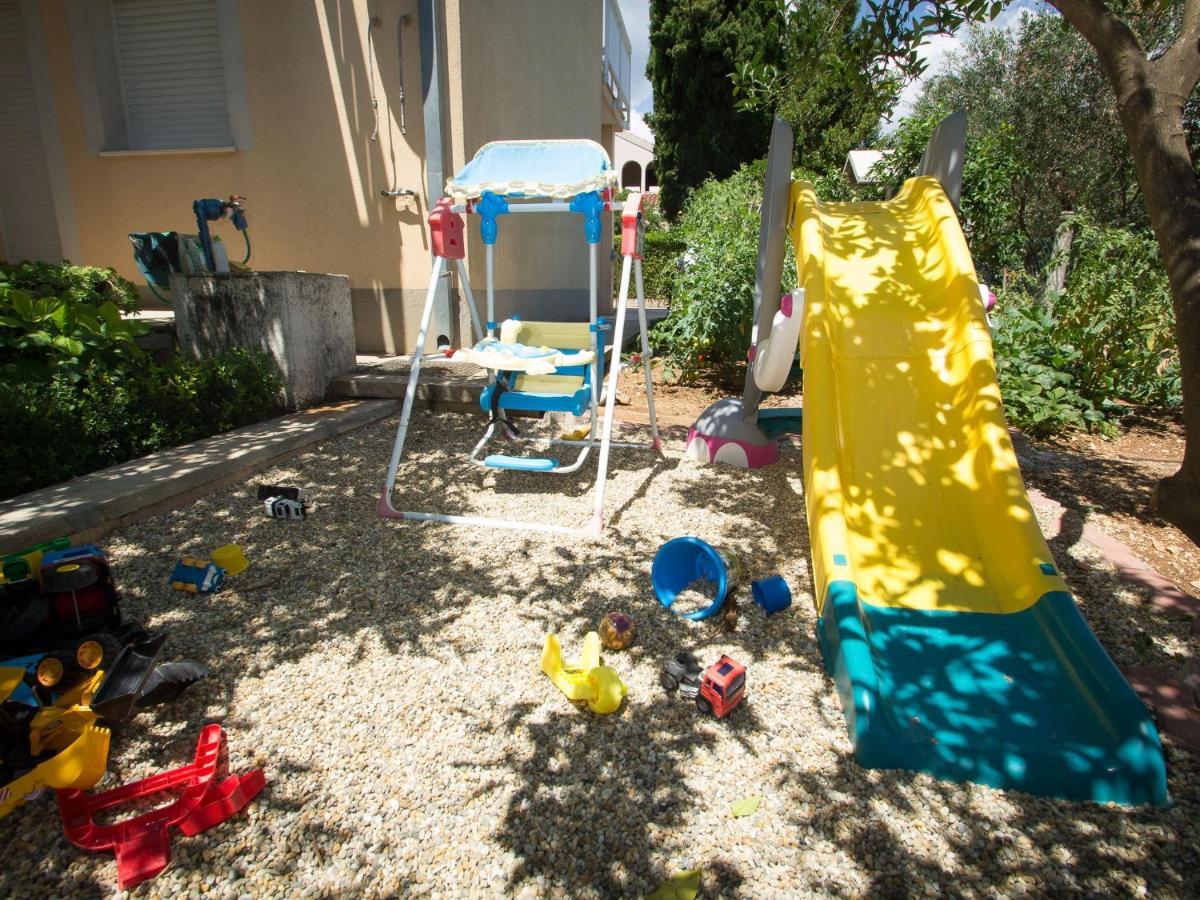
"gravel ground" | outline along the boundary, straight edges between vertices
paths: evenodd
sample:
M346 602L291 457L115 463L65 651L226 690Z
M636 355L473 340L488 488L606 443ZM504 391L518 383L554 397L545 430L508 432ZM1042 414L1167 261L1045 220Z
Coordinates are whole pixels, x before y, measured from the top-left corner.
M205 661L215 675L158 716L143 715L116 738L105 787L187 761L202 722L219 718L227 728L232 769L266 766L269 786L244 815L196 838L175 837L173 867L136 892L144 896L446 895L601 896L645 894L672 872L702 867L704 896L778 897L909 893L1000 896L1025 892L1195 896L1200 889L1200 765L1169 743L1171 810L1131 810L1058 802L899 772L862 771L853 763L839 705L816 648L797 446L786 447L783 464L760 472L698 467L680 458L678 438L663 460L635 451L614 451L607 535L598 545L502 532L377 521L373 508L396 421L389 420L329 442L261 475L261 480L303 484L316 503L303 524L266 519L250 482L123 530L106 541L129 614L169 630L168 653ZM449 453L469 446L475 423L453 414L417 414L398 502L575 524L587 520L586 478L482 473ZM797 594L792 610L769 619L746 601L735 633L678 619L659 609L647 585L652 554L664 538L691 533L739 551L752 577L781 572ZM96 896L115 891L115 862L68 846L48 796L0 821L9 860L0 873L0 893L11 896ZM1055 548L1097 632L1120 663L1185 653L1186 628L1146 610L1086 549L1065 542ZM537 669L543 635L557 631L569 658L605 611L632 613L639 632L630 650L605 656L630 686L621 712L606 718L573 708ZM726 722L709 721L656 685L660 662L689 645L708 660L725 651L749 666L747 702ZM243 544L252 566L214 597L181 595L165 584L172 561L232 541ZM750 794L764 797L754 815L732 819L729 804Z

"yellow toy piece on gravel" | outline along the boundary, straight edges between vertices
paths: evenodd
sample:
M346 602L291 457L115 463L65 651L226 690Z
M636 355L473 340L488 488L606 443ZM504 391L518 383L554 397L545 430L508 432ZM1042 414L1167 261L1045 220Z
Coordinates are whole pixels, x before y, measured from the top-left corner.
M59 704L39 710L31 724L30 739L31 751L35 757L44 751L59 749L57 753L21 776L0 787L0 819L41 788L85 789L93 787L105 772L111 735L109 729L97 726L95 713L80 703L89 701L102 677L100 672L61 698ZM22 682L25 670L21 667L0 668L0 701L7 699Z
M627 687L621 680L617 672L609 667L601 665L600 652L601 644L598 632L592 631L586 635L583 645L581 658L578 665L568 665L563 662L560 645L556 636L552 634L546 635L540 668L560 690L573 702L586 702L592 712L603 714L616 712L627 693Z

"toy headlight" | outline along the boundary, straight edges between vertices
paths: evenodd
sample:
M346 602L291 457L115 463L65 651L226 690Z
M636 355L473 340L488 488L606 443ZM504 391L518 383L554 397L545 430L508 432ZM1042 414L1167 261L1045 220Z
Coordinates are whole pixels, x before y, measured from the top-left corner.
M96 669L104 660L104 651L102 645L96 640L86 640L79 645L76 652L76 661L81 668L90 671Z
M47 688L55 687L62 679L64 674L64 667L61 661L54 657L47 657L39 662L36 671L36 679L41 686Z

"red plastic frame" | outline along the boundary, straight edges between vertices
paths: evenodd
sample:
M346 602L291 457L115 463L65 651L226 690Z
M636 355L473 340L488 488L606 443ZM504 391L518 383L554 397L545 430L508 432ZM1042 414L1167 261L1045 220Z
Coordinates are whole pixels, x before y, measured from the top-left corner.
M640 228L640 219L643 195L635 192L630 194L626 200L622 210L622 243L621 254L626 257L631 256L636 259L642 259L642 241L644 233Z
M240 812L265 787L265 774L259 769L215 783L215 776L225 736L219 724L209 724L201 730L194 763L113 789L89 795L79 790L57 790L58 804L66 835L71 842L82 849L94 851L115 850L118 868L118 885L123 890L157 876L171 861L169 828L176 825L185 835L194 836ZM94 823L95 812L182 787L184 791L170 804L123 821L101 826Z

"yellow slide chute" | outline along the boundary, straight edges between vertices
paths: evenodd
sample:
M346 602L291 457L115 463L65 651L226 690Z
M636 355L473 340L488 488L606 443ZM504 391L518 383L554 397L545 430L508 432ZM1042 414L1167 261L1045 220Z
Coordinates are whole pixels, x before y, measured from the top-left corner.
M818 599L825 597L830 580L853 579L864 602L914 609L1012 613L1029 607L1048 591L1065 590L1030 507L1003 414L989 334L973 265L954 209L935 178L911 178L893 200L877 203L821 204L809 183L793 184L791 233L807 304L804 354L806 377L804 401L805 483Z

